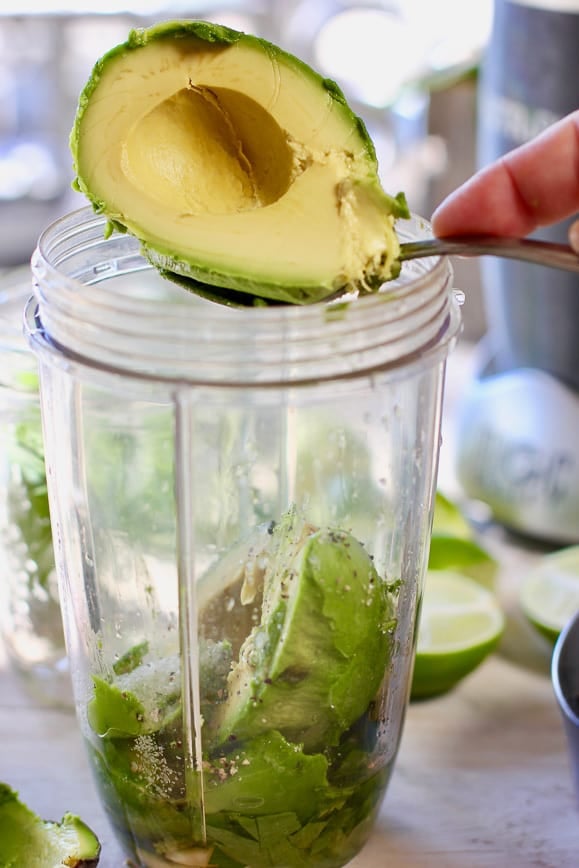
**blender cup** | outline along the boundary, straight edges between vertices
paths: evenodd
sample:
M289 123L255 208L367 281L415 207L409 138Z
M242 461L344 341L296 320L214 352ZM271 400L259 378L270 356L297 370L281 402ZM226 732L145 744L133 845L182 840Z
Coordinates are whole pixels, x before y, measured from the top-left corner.
M436 477L445 360L461 324L449 264L439 257L410 264L382 293L329 305L233 309L196 297L158 276L140 256L138 241L124 234L104 238L105 219L86 209L60 219L43 234L33 260L34 293L26 310L27 334L39 361L46 459L62 605L78 718L102 801L127 857L140 866L345 866L368 839L395 761L409 692L417 618L427 557ZM402 238L426 233L423 221L400 221Z

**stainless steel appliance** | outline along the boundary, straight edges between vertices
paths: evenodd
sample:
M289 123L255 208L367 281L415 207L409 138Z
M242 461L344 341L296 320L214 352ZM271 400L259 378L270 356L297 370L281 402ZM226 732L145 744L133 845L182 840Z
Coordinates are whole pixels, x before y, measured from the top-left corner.
M557 542L579 542L579 275L512 261L488 260L482 264L488 331L483 344L477 377L467 396L459 426L458 475L467 493L488 503L497 519L517 530ZM579 106L579 0L495 0L493 28L480 79L479 158L483 165L528 140ZM566 240L570 220L537 232L535 236L560 242Z

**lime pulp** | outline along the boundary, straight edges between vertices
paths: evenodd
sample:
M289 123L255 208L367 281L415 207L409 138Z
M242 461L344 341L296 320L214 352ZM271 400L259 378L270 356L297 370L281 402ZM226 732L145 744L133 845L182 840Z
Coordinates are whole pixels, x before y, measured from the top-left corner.
M428 572L421 610L411 696L412 700L445 693L476 668L497 646L504 628L504 617L500 606L494 595L474 580L456 572L442 570Z

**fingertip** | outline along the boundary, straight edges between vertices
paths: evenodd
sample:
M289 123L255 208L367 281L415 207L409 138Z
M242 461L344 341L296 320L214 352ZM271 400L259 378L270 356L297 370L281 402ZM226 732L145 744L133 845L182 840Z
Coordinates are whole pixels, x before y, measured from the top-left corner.
M460 188L447 195L443 201L438 204L431 216L431 223L434 234L441 237L446 234L452 234L453 227L456 221L454 214L455 209L453 204L460 193ZM450 225L450 233L448 228Z
M441 202L434 211L431 217L431 224L434 235L442 238L444 235L453 234L448 232L447 226L448 220L448 199Z
M434 234L440 237L473 233L486 231L487 211L483 205L488 195L485 179L486 171L482 170L469 178L449 194L445 198L435 209L431 218L431 223Z
M466 230L468 231L467 221L468 201L468 194L465 195L465 187L463 186L450 194L436 207L431 217L431 223L433 231L436 236L441 237L460 234Z

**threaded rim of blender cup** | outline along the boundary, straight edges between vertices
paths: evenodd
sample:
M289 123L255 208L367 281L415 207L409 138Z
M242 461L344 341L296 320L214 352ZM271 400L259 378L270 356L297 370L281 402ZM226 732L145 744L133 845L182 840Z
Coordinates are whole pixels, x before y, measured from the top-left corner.
M335 303L300 306L286 305L242 309L226 307L200 298L161 278L152 292L149 280L154 270L141 255L138 239L121 233L105 238L106 218L87 207L58 219L42 233L32 260L34 298L27 311L27 332L37 349L56 352L77 363L147 379L194 383L282 385L355 377L374 371L395 369L447 353L460 328L460 314L452 290L452 270L447 258L435 257L403 263L400 277L385 284L378 292L358 298L347 297ZM419 217L397 222L397 231L401 240L411 240L431 234L429 225Z

